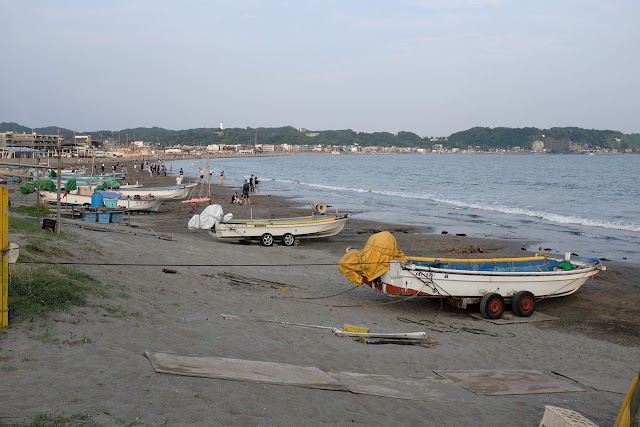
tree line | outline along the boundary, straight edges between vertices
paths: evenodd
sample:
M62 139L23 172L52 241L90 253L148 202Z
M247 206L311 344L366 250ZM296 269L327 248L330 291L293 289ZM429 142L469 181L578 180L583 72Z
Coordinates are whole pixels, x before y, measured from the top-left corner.
M367 146L409 147L431 149L434 144L442 144L446 149L457 148L478 147L482 150L519 148L530 149L533 142L539 140L544 141L546 147L555 147L555 151L569 151L570 144L577 144L590 149L600 148L623 150L629 148L640 151L640 134L625 134L620 131L587 129L572 127L558 127L547 129L541 129L532 127L518 128L496 127L498 128L478 127L454 133L447 137L421 137L415 133L402 131L395 134L388 132L357 132L350 129L344 130L307 131L301 132L290 126L274 128L199 128L180 130L170 130L158 127L122 129L118 131L102 130L75 133L77 135L91 135L98 141L110 139L124 143L136 139L162 146L185 145L197 146L215 144L232 145L274 144L304 145ZM67 141L73 140L74 131L54 126L33 129L14 123L2 122L0 126L0 132L13 131L18 133L35 131L40 134L59 134Z

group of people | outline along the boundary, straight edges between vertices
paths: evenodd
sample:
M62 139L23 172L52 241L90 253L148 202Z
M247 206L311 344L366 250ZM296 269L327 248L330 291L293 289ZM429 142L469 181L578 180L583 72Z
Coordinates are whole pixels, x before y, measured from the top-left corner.
M242 198L239 197L237 192L232 196L231 203L238 204L251 204L251 200L250 198L252 193L258 192L259 181L258 177L252 174L248 181L246 178L243 183L242 190Z

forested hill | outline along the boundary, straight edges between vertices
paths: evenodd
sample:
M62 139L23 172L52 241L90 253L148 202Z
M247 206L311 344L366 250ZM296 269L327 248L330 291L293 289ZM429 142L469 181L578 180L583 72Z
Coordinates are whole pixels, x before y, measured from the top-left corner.
M478 147L482 150L503 149L518 147L529 150L533 141L540 140L545 141L545 147L551 147L556 151L568 151L571 144L576 144L587 148L630 149L640 150L640 134L624 134L618 131L606 130L591 130L573 127L560 127L548 129L528 128L496 128L476 127L452 134L448 137L421 137L411 132L400 132L396 134L385 132L364 133L351 130L299 131L291 126L275 128L231 128L222 130L218 128L200 128L180 130L170 130L157 127L124 129L115 131L103 130L76 132L77 135L91 134L97 141L109 139L124 141L140 140L167 146L179 144L190 145L227 144L231 145L240 144L252 145L256 139L259 144L321 145L338 145L385 146L430 148L436 143L441 144L446 148L457 148ZM30 128L14 123L1 122L0 132L10 131L30 133L34 131L41 134L60 134L67 140L71 140L74 134L73 130L53 126L36 128Z
M599 147L613 149L640 148L640 134L624 134L618 131L606 130L594 130L572 127L559 127L547 129L541 129L529 127L525 128L511 128L501 127L497 128L475 127L468 130L455 133L449 136L445 146L450 147L465 148L469 146L492 147L490 148L504 149L516 146L529 149L534 141L544 141L545 147L556 146L557 151L566 151L568 144L576 144L591 148Z

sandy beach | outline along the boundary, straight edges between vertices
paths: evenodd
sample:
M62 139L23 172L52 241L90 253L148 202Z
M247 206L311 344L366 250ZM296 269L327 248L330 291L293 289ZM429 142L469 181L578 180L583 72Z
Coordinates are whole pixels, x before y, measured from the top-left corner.
M249 425L272 426L330 425L534 426L539 424L547 404L575 410L601 426L612 425L625 393L640 368L640 265L604 262L607 268L572 296L541 301L537 310L558 320L517 324L498 325L471 317L478 306L460 310L434 300L395 300L364 287L354 287L337 270L336 263L347 247L361 248L371 234L383 230L392 231L404 253L416 255L520 256L528 253L510 242L455 235L457 230L437 235L412 227L351 219L342 234L326 239L301 240L293 247L217 241L204 230L188 230L187 221L207 205L168 201L154 214L134 214L128 225L108 224L104 231L88 230L82 222L64 221L62 231L75 233L95 249L59 261L79 262L78 268L98 278L110 295L104 298L93 297L90 305L55 314L43 321L18 323L0 332L0 369L5 390L0 407L0 422L28 422L39 414L86 414L100 425ZM433 388L418 401L331 390L156 373L144 352L155 352L281 363L319 368L325 372L345 372L415 379L432 379ZM476 394L435 374L442 370L534 370L583 390L579 392L523 394L492 396ZM230 204L231 195L240 189L242 182L224 182L213 176L212 201L237 217L293 216L310 211L286 199L270 195L267 186L252 196L252 207ZM429 348L400 345L364 345L350 338L334 336L329 330L297 327L278 322L328 326L363 325L376 332L424 331L440 343ZM176 177L151 177L128 166L128 181L149 185L173 185ZM30 202L16 191L11 196L15 203ZM226 320L221 314L235 315L241 319ZM229 280L231 273L243 280ZM10 237L20 245L20 236Z

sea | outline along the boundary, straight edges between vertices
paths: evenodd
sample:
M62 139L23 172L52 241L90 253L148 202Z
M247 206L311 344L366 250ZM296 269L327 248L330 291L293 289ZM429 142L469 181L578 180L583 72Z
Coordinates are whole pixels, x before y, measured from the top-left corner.
M330 206L329 211L351 212L354 218L377 220L394 226L415 226L420 233L459 234L476 237L506 239L520 244L528 250L562 254L569 252L582 256L616 261L640 263L640 155L630 154L621 155L477 154L419 154L359 155L342 154L334 155L261 156L172 161L174 174L182 167L187 178L197 178L198 168L210 169L213 183L219 183L220 172L224 171L226 185L236 185L240 191L243 181L252 174L260 177L259 193L289 197L304 207L316 202L323 202Z

